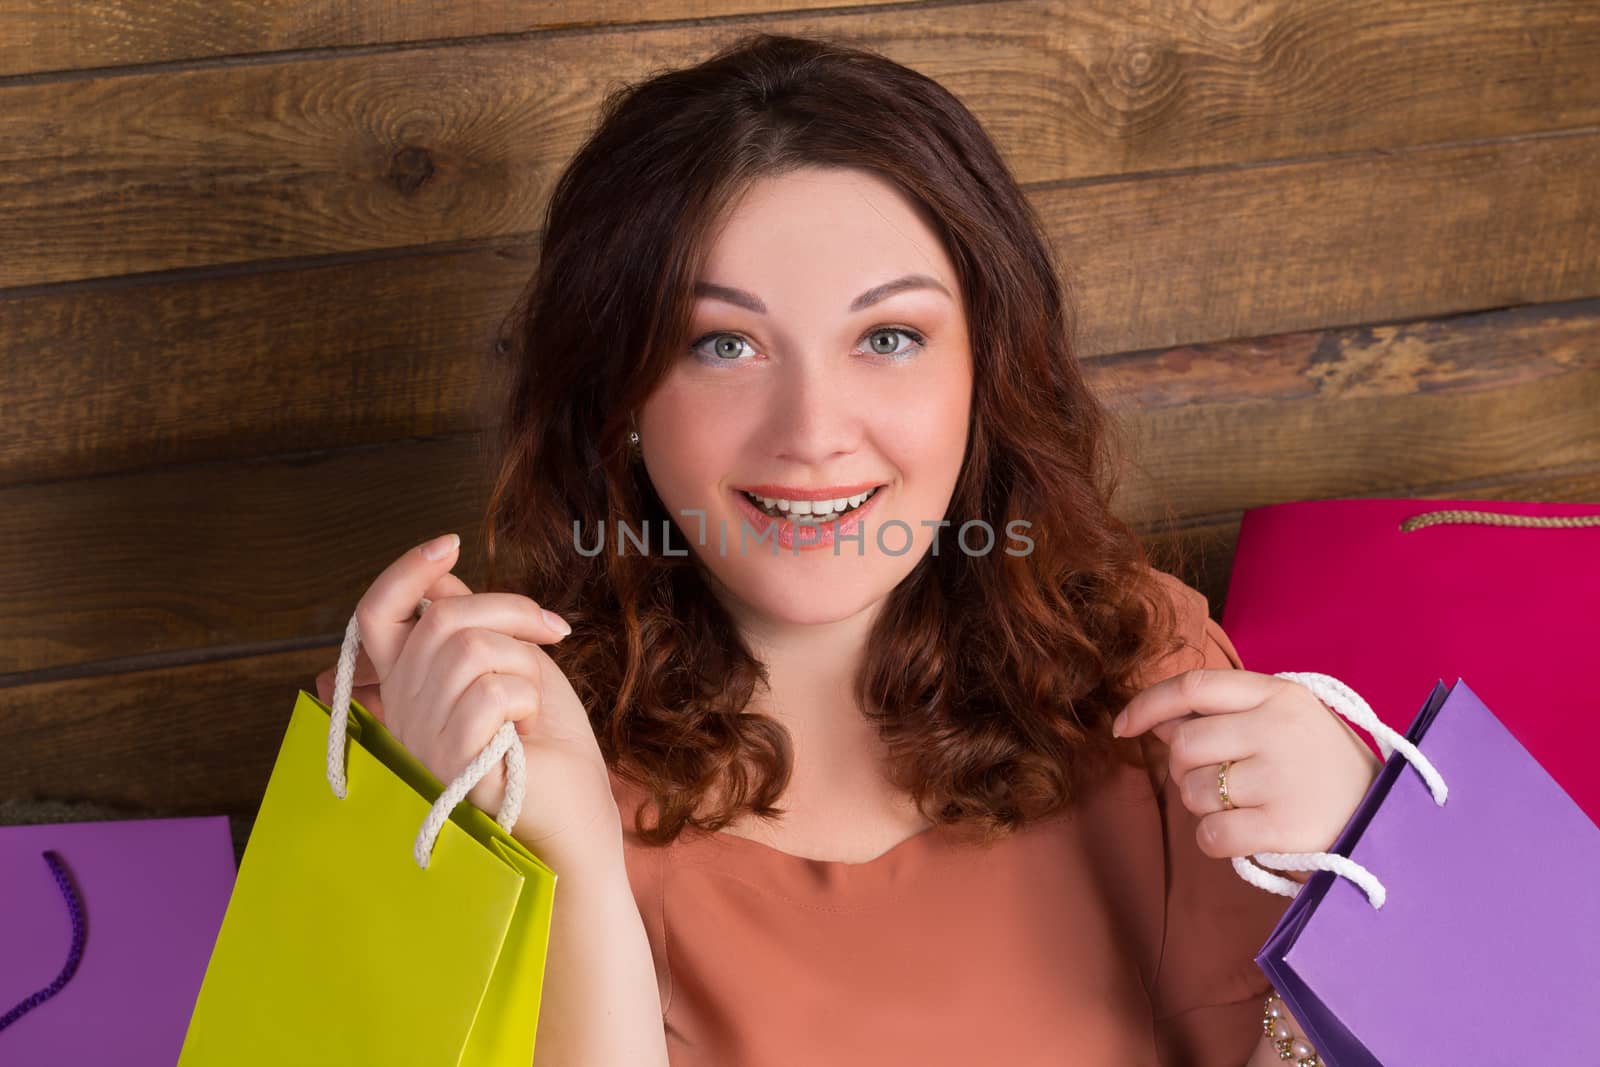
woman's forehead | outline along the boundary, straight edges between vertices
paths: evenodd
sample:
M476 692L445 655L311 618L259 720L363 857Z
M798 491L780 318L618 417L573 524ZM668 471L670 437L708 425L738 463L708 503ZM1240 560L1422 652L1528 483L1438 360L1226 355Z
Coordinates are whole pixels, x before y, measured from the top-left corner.
M915 202L888 180L870 172L837 168L793 171L757 179L729 208L714 230L694 289L697 297L722 300L763 315L776 303L793 301L811 308L837 306L841 313L860 309L891 293L871 291L887 285L895 292L922 288L954 299L958 287L955 272L938 234L929 226Z

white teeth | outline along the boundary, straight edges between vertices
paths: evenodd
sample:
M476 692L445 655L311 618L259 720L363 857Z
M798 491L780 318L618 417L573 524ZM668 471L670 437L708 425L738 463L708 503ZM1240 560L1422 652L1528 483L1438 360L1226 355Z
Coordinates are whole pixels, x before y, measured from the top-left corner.
M875 494L876 488L852 497L813 501L800 500L792 501L779 498L767 498L746 493L747 498L762 505L770 512L781 514L786 513L805 524L824 523L832 521L848 510L858 507Z

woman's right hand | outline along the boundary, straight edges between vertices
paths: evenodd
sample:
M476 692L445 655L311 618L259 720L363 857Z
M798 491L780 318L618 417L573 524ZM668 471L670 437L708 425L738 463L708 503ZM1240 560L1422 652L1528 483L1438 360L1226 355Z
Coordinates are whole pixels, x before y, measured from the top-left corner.
M526 596L512 593L474 593L450 571L459 552L459 537L448 536L410 550L382 572L359 601L355 612L366 662L358 665L355 686L377 686L378 701L360 701L379 716L391 734L441 782L450 783L486 747L506 720L514 723L526 758L526 783L522 809L512 834L543 859L612 844L618 812L607 770L586 711L564 674L540 645L562 640L567 624ZM466 798L494 818L505 793L505 761L499 760ZM326 703L331 697L333 669L318 676L319 694ZM424 551L435 546L444 549L438 559L428 559ZM432 601L419 619L415 610L423 597Z

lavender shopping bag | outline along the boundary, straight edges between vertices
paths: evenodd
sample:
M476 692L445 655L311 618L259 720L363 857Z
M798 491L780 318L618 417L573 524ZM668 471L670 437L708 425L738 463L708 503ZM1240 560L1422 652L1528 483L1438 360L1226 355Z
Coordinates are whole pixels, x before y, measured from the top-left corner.
M1461 679L1451 687L1438 683L1403 739L1383 725L1373 731L1389 759L1325 859L1338 870L1318 869L1293 900L1255 960L1283 996L1327 1067L1513 1067L1550 1063L1600 1063L1600 830Z
M0 1065L115 1064L124 1067L169 1067L175 1063L236 876L234 851L226 815L0 826Z

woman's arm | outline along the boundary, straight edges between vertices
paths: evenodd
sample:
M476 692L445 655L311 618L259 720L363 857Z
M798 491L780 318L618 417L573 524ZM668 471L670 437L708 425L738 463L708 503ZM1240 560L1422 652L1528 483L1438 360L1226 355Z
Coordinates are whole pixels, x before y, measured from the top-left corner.
M586 838L572 853L541 855L558 874L546 970L535 1045L534 1067L668 1067L660 998L650 945L627 877L619 816L600 832Z

